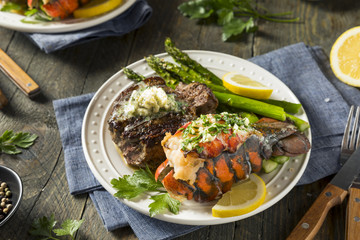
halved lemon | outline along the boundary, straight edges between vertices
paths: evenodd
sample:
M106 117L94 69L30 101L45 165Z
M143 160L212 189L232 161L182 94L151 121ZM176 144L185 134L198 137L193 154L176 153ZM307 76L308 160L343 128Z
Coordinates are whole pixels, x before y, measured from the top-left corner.
M332 47L330 54L330 64L333 71L337 78L345 83L353 86L360 87L360 32L360 26L349 29L345 32L339 36Z
M215 217L230 217L242 215L250 212L254 210L260 206L264 202L266 194L266 187L264 181L260 177L255 174L251 174L248 180L237 185L232 187L230 191L225 193L222 197L212 209L212 215Z
M240 74L236 72L230 72L226 74L225 74L222 79L223 80L223 84L227 89L236 94L247 97L258 99L268 99L271 95L273 90L269 88L257 81L250 79L250 78Z
M76 18L87 18L96 16L110 11L114 9L119 6L122 2L122 0L91 0L90 2L79 8L73 12L73 16Z

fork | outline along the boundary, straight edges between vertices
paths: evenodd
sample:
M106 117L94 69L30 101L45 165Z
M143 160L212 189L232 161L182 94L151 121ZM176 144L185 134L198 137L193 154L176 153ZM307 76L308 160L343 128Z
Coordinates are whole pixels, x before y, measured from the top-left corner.
M355 118L353 114L355 106L353 104L350 109L344 133L343 139L341 145L340 160L340 164L343 165L353 152L359 147L360 139L360 129L358 129L358 124L360 112L360 108L358 105L356 109ZM349 189L349 198L347 207L346 222L346 240L356 239L357 234L360 230L360 224L359 220L360 206L359 202L360 196L360 192L359 175L355 180L353 184Z
M358 124L360 112L360 106L357 106L356 110L355 117L352 116L355 114L353 114L355 106L353 104L350 109L345 129L344 134L341 145L340 156L340 165L343 165L346 161L351 155L359 146L360 142L360 130L359 132L358 129ZM358 131L358 135L355 133Z

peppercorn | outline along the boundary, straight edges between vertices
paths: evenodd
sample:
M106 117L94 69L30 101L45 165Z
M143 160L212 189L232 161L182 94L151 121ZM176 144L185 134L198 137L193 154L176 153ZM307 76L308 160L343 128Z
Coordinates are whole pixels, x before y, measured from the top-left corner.
M0 181L0 220L1 222L4 218L5 220L6 215L9 214L13 207L11 199L12 193L10 190L10 189L6 182L4 182Z

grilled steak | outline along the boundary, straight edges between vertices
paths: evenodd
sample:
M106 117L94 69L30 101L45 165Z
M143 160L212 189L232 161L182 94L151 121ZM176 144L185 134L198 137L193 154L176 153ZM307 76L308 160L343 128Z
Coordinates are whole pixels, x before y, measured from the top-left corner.
M165 155L160 143L164 137L166 132L175 133L177 129L187 122L196 118L201 114L214 113L218 104L217 100L209 88L202 84L194 83L187 85L183 84L178 86L175 90L166 86L164 80L159 77L150 77L137 84L132 85L121 93L114 103L112 111L108 120L109 128L113 141L122 153L126 161L129 165L143 168L147 165L151 170L155 170L161 162L165 160Z
M215 108L216 109L218 105L218 101L215 97L211 91L206 85L199 83L195 83L187 84L179 83L176 88L176 90L188 102L195 107L196 111L196 115L199 116L202 114L206 114L215 112Z

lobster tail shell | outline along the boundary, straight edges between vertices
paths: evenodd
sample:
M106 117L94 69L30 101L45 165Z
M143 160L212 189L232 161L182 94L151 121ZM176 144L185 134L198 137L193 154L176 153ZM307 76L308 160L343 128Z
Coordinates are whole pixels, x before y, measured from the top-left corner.
M231 153L229 151L225 151L217 157L206 159L204 166L199 169L196 174L196 178L195 183L191 184L183 180L174 178L174 171L172 168L162 180L159 176L168 168L170 168L168 160L165 161L160 165L155 174L156 178L161 181L166 189L174 198L181 199L185 198L189 200L193 199L198 202L207 202L212 201L231 189L232 185L236 182L247 179L251 171L260 171L262 164L262 160L260 152L260 141L258 136L254 135L246 140L235 152Z
M212 173L214 168L211 160L205 162L205 166L204 167L199 169L196 180L194 184L195 188L194 196L194 200L198 202L204 202L213 200L218 197L221 192L220 183L218 179Z

